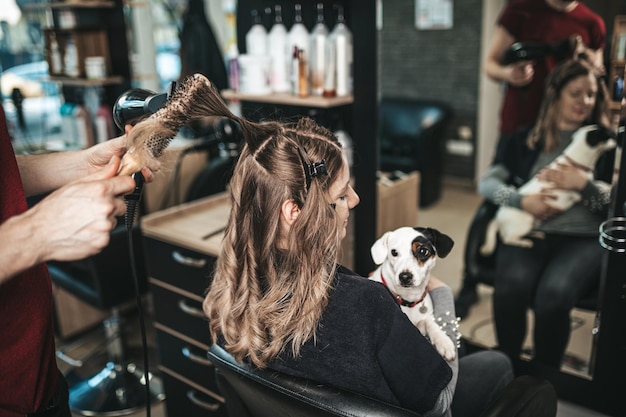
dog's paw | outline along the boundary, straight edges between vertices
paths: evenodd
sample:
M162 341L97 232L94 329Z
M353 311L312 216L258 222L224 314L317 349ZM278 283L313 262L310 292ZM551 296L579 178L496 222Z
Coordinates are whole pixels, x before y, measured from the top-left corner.
M430 335L431 341L435 348L438 352L444 359L448 361L452 361L456 358L457 352L456 347L452 340L444 333L442 331L442 334Z

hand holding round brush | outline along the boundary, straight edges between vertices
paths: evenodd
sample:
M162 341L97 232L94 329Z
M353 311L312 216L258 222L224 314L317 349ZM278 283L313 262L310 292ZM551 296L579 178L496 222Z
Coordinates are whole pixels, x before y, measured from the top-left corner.
M118 175L130 175L146 167L152 169L158 167L158 159L182 126L192 120L213 115L211 102L214 97L219 95L208 78L201 74L195 74L185 79L162 108L133 127L127 134L127 151L122 160Z

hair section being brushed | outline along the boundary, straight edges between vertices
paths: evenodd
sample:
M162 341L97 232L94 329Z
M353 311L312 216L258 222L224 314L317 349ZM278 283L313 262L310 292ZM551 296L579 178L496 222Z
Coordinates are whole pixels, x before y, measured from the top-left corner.
M250 138L253 144L258 142L251 131L258 133L264 130L255 124L238 118L232 113L224 102L214 85L202 74L197 73L186 78L163 107L146 119L140 122L130 130L127 136L127 151L122 160L118 175L129 175L140 170L144 167L154 167L157 160L182 126L193 120L214 116L228 117L240 123L245 138ZM251 123L257 127L252 130Z

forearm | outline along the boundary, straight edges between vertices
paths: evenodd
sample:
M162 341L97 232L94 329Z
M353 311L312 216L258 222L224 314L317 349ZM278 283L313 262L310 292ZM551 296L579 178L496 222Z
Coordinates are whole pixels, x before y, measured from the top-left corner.
M27 196L35 195L51 191L60 187L72 181L88 174L85 151L68 151L45 154L35 155L16 155L17 160L24 189Z
M478 193L484 197L489 201L497 205L521 208L521 196L515 187L506 183L505 180L510 175L507 169L503 165L497 164L489 168L489 169L479 182L478 187Z
M457 345L460 339L460 333L458 329L458 321L456 317L454 305L454 299L451 288L447 286L443 286L432 289L430 293L433 302L434 318L437 323L453 342Z
M37 234L29 219L31 213L25 213L12 217L0 225L0 285L20 273L33 266L43 262L41 249L39 240L34 238Z
M506 66L501 65L493 58L487 58L484 63L484 67L485 73L490 79L496 82L508 82L508 70Z
M484 64L484 69L487 76L497 82L508 82L510 70L508 67L501 64L502 62L505 51L515 42L515 38L509 33L507 29L500 25L495 28L493 35Z

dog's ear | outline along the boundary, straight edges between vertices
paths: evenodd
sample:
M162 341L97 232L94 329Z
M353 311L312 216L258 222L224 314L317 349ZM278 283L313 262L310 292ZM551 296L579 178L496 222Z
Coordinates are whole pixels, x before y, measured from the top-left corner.
M371 247L371 255L373 260L376 265L382 264L385 260L387 256L387 242L389 235L390 237L391 232L386 232L383 236L378 239Z
M437 255L441 258L445 258L450 252L454 245L454 241L447 235L440 232L436 229L426 227L428 228L417 228L418 230L431 240L432 244L437 249Z
M594 129L590 129L586 131L586 140L587 144L591 147L595 147L599 144L607 141L610 139L616 139L616 132L611 129L604 126L591 125L597 127Z

